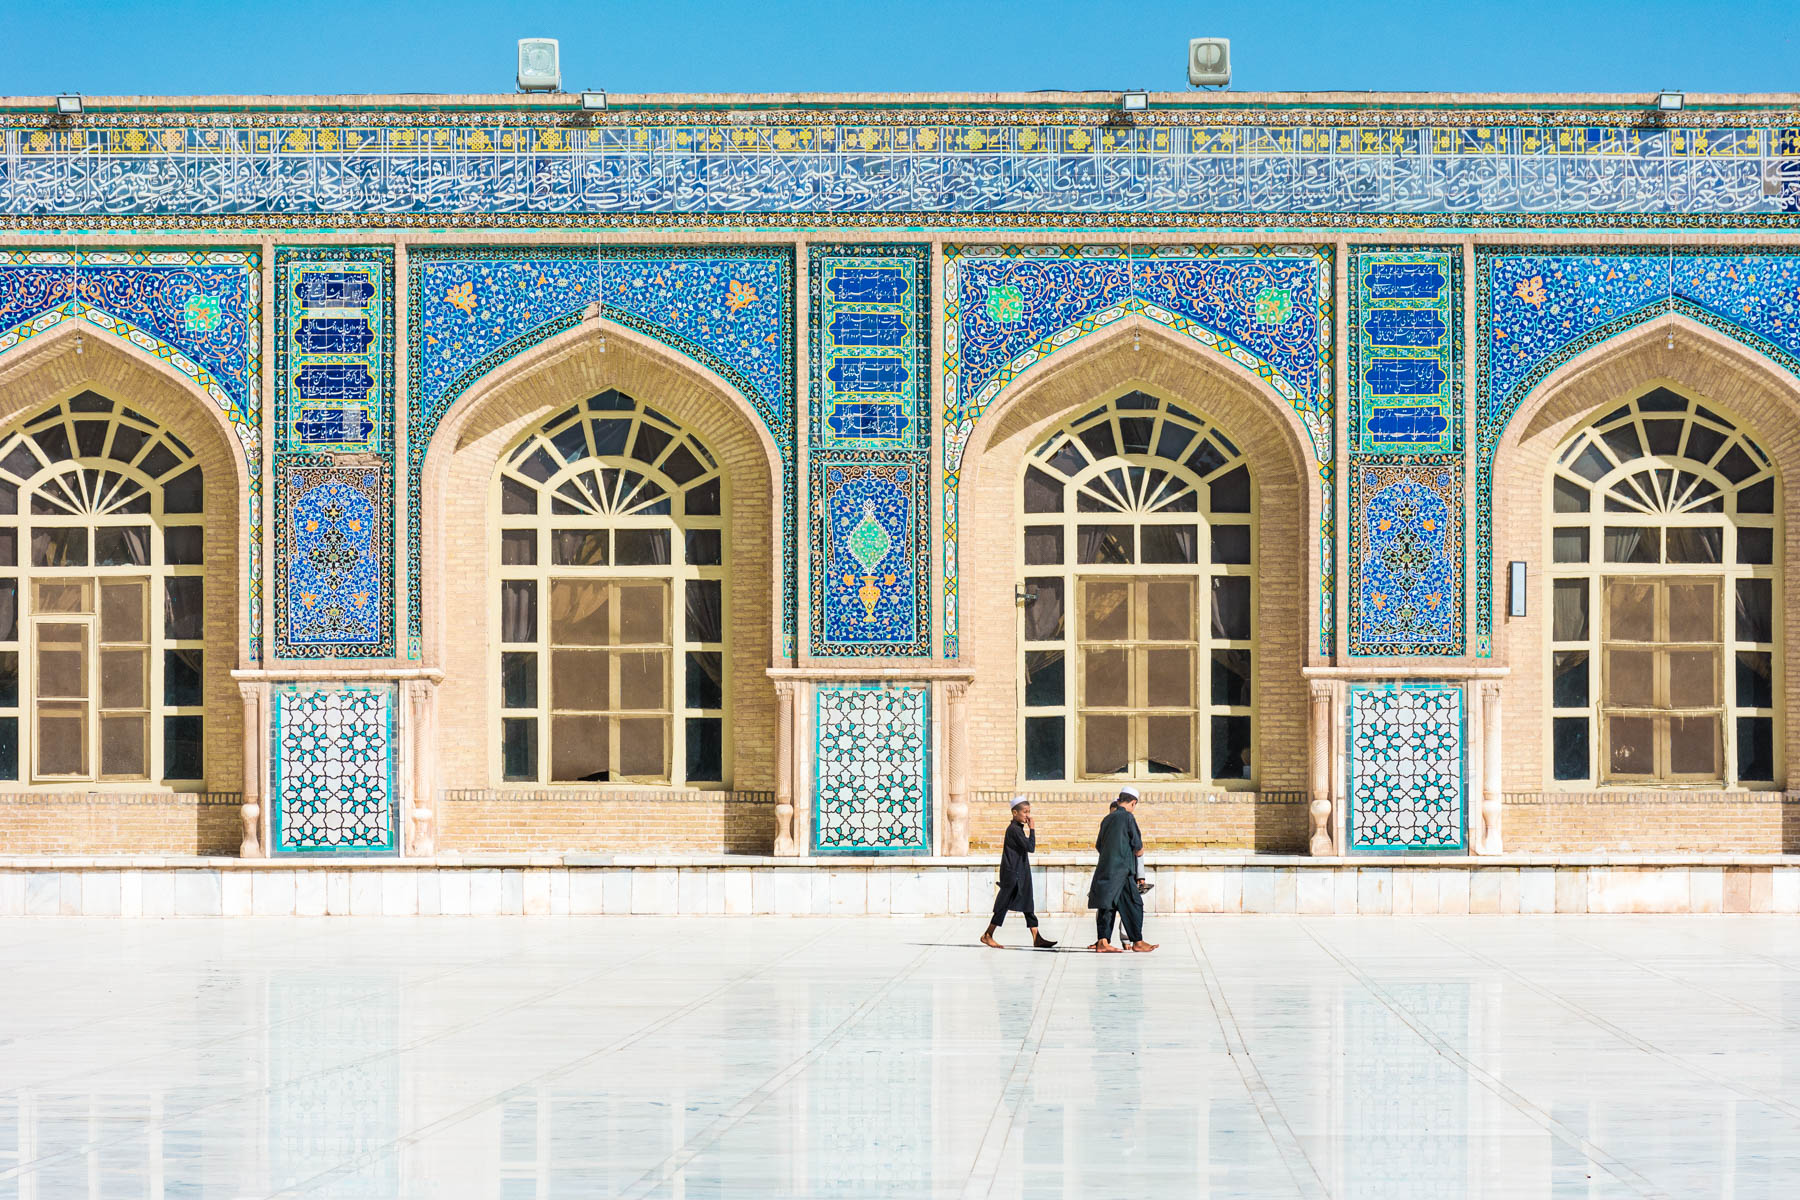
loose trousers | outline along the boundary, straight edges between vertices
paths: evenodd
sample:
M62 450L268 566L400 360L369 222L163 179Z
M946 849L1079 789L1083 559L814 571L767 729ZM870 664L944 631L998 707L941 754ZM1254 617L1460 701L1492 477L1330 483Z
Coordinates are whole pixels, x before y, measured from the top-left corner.
M991 921L992 925L997 928L1003 925L1013 897L1010 890L1002 890L997 897ZM1034 911L1028 909L1023 912L1023 917L1028 927L1035 930L1039 924L1038 919Z
M1099 909L1096 913L1097 940L1103 942L1111 940L1115 911L1120 919L1123 938L1128 943L1143 941L1143 901L1135 880L1130 880L1115 899L1116 909Z

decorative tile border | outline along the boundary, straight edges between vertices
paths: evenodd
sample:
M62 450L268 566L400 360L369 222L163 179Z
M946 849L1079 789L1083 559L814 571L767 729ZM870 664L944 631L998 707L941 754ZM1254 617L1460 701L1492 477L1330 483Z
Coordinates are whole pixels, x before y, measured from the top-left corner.
M836 448L929 449L932 424L930 405L930 246L916 244L828 245L811 247L809 258L809 361L809 445Z
M931 854L930 717L929 686L869 684L820 685L815 698L815 758L812 844L813 854Z
M332 686L282 685L271 689L270 773L271 844L276 854L375 854L398 852L396 690L392 685Z
M422 525L422 467L431 439L449 408L476 380L520 353L580 323L589 305L598 305L606 318L653 338L713 370L745 396L770 432L782 458L783 545L797 547L794 387L793 250L786 247L419 247L409 253L410 298L407 481L409 511L407 657L417 659L422 651ZM783 563L783 655L794 652L798 554L790 550Z
M11 251L0 251L0 353L11 350L69 320L78 320L99 333L112 335L165 362L191 381L224 413L243 451L250 483L246 498L249 662L260 661L263 593L261 261L257 253L244 251Z
M810 453L811 607L810 651L815 655L930 657L929 454L815 450Z
M1664 247L1539 247L1483 246L1476 248L1477 333L1476 410L1475 654L1491 657L1494 624L1492 531L1495 454L1511 418L1532 390L1560 366L1632 327L1674 311L1727 335L1797 376L1800 369L1800 247Z
M1352 853L1464 852L1466 844L1466 728L1461 685L1411 684L1353 684L1348 687L1349 799L1347 846Z
M980 415L1014 378L1043 358L1130 314L1139 314L1254 371L1300 416L1314 451L1322 493L1319 615L1320 653L1331 654L1335 624L1334 405L1331 377L1331 248L1296 246L950 246L944 250L944 651L947 658L959 655L958 487L964 450Z

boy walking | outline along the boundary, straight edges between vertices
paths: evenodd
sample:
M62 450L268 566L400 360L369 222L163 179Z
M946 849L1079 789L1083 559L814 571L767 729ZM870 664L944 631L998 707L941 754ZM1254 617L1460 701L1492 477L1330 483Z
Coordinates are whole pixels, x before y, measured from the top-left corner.
M1041 949L1053 948L1056 943L1042 937L1038 929L1039 922L1034 910L1034 900L1029 854L1035 850L1035 831L1029 800L1018 796L1011 807L1011 820L1006 831L999 875L999 890L990 924L979 941L990 948L1004 948L994 938L995 931L1003 924L1007 911L1021 911L1033 937L1033 947Z

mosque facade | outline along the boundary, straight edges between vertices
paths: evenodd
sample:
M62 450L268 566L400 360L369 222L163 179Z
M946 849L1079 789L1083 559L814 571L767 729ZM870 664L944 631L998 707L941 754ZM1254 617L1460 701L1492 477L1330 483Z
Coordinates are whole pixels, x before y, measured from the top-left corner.
M959 856L996 849L1013 796L1032 797L1045 847L1079 848L1122 785L1145 793L1145 829L1156 847L1321 855L1800 851L1800 681L1784 662L1800 618L1783 593L1800 526L1789 483L1800 469L1800 100L1693 95L1671 113L1648 97L1155 94L1136 112L1108 93L1027 95L614 97L597 113L566 97L92 99L63 117L49 97L0 104L0 853L376 858L557 851L803 856Z

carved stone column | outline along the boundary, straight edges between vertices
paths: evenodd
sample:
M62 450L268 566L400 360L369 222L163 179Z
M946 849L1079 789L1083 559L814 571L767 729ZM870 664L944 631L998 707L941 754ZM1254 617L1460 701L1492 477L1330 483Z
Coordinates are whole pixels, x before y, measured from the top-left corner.
M1314 856L1330 856L1333 852L1333 824L1332 747L1334 733L1333 706L1335 688L1331 682L1315 681L1310 684L1310 709L1309 732L1311 751L1309 787L1309 853Z
M966 856L969 852L969 812L967 774L968 745L967 694L969 685L966 680L951 680L944 683L947 706L945 737L946 745L946 825L941 853L948 856Z
M405 680L401 685L406 704L406 720L410 735L407 742L411 769L411 786L406 809L407 814L405 853L412 857L427 857L435 852L436 744L434 686L428 679Z
M801 851L795 828L794 777L794 737L796 694L797 684L787 681L777 681L778 716L776 800L775 814L776 826L773 852L775 856L786 857L798 856Z
M239 857L250 859L266 857L266 851L262 843L262 801L267 774L264 750L268 737L263 718L264 685L240 682L239 686L243 707L243 774L241 816L243 831Z
M1501 684L1496 680L1482 680L1478 686L1480 699L1484 754L1482 762L1480 810L1481 837L1477 852L1483 855L1497 855L1503 853L1502 824L1502 800L1503 796L1502 759Z

